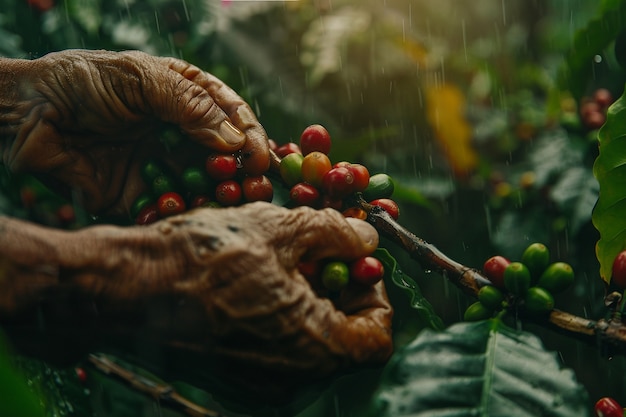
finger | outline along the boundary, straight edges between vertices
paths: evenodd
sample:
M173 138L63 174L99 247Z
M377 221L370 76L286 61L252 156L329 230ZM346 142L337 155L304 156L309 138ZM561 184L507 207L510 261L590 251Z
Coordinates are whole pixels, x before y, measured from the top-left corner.
M242 148L246 142L246 136L240 129L235 126L224 111L215 101L207 90L178 72L171 70L163 58L154 57L135 51L121 53L134 59L145 73L141 81L143 99L147 108L162 120L176 124L186 133L199 142L217 151L224 152L233 152Z
M244 170L251 175L263 174L269 167L269 147L267 134L250 107L236 92L216 77L186 62L172 58L162 58L163 62L172 70L206 90L214 102L225 114L235 127L246 135L246 142L242 149L242 154L244 161Z
M286 254L291 259L284 259L285 265L296 263L302 260L306 261L333 258L347 260L355 259L372 253L378 245L379 237L375 228L362 220L345 218L341 213L332 209L316 210L306 207L300 207L295 209L287 210L278 229L269 231L275 235L277 249Z
M392 328L393 309L387 296L383 281L371 286L353 285L344 290L338 303L339 310L332 315L331 324L329 328L330 340L342 348L355 363L382 362L387 360L393 351Z

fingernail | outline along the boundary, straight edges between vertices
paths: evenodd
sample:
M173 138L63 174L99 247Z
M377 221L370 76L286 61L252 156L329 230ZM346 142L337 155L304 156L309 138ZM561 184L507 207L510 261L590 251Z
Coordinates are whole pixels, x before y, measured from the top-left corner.
M220 125L218 131L219 136L226 142L232 145L236 145L242 143L246 138L245 134L241 131L228 120L224 120Z
M372 250L378 247L379 241L379 236L377 230L371 225L365 221L354 218L345 218L351 226L360 237L363 242L364 242L365 246Z

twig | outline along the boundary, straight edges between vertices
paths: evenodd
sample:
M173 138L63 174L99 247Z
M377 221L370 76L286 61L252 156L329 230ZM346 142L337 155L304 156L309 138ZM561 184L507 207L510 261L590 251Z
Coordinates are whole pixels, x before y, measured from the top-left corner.
M415 260L424 268L438 272L469 295L476 297L481 287L490 284L490 281L477 270L463 265L449 258L434 246L419 238L396 222L385 210L379 207L370 205L361 198L357 198L354 203L367 213L367 221L375 227L379 233L400 246ZM598 341L613 348L612 353L626 354L626 326L619 320L592 320L584 318L562 311L555 309L548 315L542 317L524 316L529 320L582 339L591 342Z
M112 375L136 390L150 396L156 400L162 405L169 406L193 417L226 417L222 414L215 411L209 410L190 401L182 396L170 385L153 380L127 369L101 354L90 354L88 357L89 362L102 372L108 375Z

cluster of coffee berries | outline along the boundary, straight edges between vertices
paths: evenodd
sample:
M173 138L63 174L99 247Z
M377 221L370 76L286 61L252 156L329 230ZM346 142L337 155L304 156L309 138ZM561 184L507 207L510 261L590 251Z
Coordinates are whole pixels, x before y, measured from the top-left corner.
M548 249L543 243L532 243L524 251L520 260L512 262L499 254L486 260L483 266L483 273L488 278L492 285L483 286L478 292L478 301L468 307L464 316L466 320L479 320L491 317L494 312L511 305L517 305L530 314L539 315L546 314L554 308L554 295L563 291L572 285L574 278L573 268L565 262L556 262L550 263L550 254Z
M382 207L396 220L399 215L399 207L391 198L394 190L394 183L387 174L381 173L370 176L369 170L361 164L342 161L333 164L328 156L331 146L331 136L323 126L317 124L306 127L300 136L300 145L292 142L281 146L273 145L273 149L277 155L281 157L280 168L280 174L283 181L290 189L289 195L292 205L319 208L330 207L343 212L345 216L365 218L366 213L362 210L351 205L345 200L356 193L360 193L366 201L373 205Z
M175 175L161 162L154 160L147 161L143 164L141 173L144 181L148 184L149 191L137 198L132 207L130 214L136 224L148 224L162 218L181 213L189 209L201 206L235 206L246 202L261 201L271 201L273 197L273 187L271 181L265 175L253 176L244 176L240 174L241 163L237 154L231 154L211 153L206 157L204 166L191 166L187 168L179 175Z
M614 399L610 397L603 397L596 402L594 406L595 415L598 417L622 417L626 414L626 410Z
M339 292L351 283L358 285L369 286L376 284L383 278L385 272L383 264L377 258L370 256L365 256L348 263L336 260L326 260L311 262L301 262L298 266L299 272L303 274L310 282L318 283L331 293Z
M608 89L600 88L595 90L592 96L587 96L582 98L579 111L581 120L584 126L590 129L598 129L606 122L606 113L608 108L613 102L613 98L611 93Z

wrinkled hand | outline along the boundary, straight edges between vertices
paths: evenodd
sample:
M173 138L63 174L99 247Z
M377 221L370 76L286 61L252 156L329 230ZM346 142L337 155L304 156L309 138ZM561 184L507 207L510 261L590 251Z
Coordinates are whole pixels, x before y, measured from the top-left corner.
M15 300L27 301L19 293L33 296L33 284L46 281L42 274L56 274L60 286L95 302L100 324L108 316L117 317L113 326L117 334L125 328L125 338L157 339L161 342L191 351L215 354L251 373L261 367L266 373L296 375L303 379L330 374L337 369L356 364L383 363L392 352L391 329L392 310L382 282L370 287L352 284L335 300L324 297L317 284L308 282L296 267L301 260L341 259L349 260L369 254L378 246L378 234L372 226L360 220L346 219L337 211L328 209L318 211L304 207L291 210L267 203L259 202L236 208L218 209L198 209L142 227L97 226L74 232L49 230L57 246L39 256L58 252L60 259L42 258L28 276L15 281L31 287L7 289L0 299L0 307ZM33 239L14 237L10 230L4 230L13 248L31 244ZM12 261L32 265L32 258L15 254ZM38 293L51 294L50 287ZM24 264L19 270L24 274L27 268ZM34 232L30 236L42 236Z
M157 137L164 130L164 123L173 124L192 139L170 155L174 164L184 165L187 157L198 153L199 146L225 152L242 151L244 168L248 173L259 174L267 170L270 161L266 133L247 104L231 89L215 77L186 62L173 58L151 56L141 52L122 52L70 50L49 54L36 60L11 62L10 72L15 72L16 84L15 102L0 102L4 115L0 123L0 147L5 165L15 172L36 173L53 186L82 191L85 206L92 213L125 213L143 187L140 181L139 166L147 156L166 154Z

